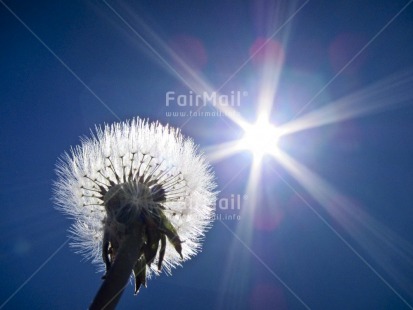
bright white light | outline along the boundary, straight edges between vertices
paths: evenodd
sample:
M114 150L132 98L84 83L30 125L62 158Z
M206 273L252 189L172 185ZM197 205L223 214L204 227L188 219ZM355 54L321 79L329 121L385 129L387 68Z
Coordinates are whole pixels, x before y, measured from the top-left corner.
M251 125L246 125L244 128L245 133L240 143L241 148L251 151L254 155L254 157L259 159L266 154L276 155L278 151L278 142L280 135L275 126L271 125L268 121L262 119Z

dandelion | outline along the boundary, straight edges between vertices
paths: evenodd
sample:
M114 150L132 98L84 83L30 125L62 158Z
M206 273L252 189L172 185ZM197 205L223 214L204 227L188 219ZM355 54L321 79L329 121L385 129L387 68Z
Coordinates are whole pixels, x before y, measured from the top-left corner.
M212 223L216 193L211 169L191 139L183 137L179 130L157 123L151 123L137 118L129 121L97 127L90 138L82 138L81 145L73 148L58 161L54 198L58 208L74 220L70 230L73 246L80 252L106 270L103 284L91 307L97 309L115 306L132 272L134 276L136 294L152 274L158 275L163 271L170 274L172 269L199 252L204 233Z

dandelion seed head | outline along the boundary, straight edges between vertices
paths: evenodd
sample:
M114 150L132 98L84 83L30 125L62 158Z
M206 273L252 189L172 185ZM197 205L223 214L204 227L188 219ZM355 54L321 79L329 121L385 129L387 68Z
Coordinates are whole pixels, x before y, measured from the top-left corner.
M161 206L165 215L176 231L182 241L182 250L180 254L168 243L163 260L163 270L168 273L183 261L187 260L199 251L205 231L211 226L216 196L214 178L210 167L192 140L183 136L180 131L171 127L135 118L129 121L96 127L90 137L82 137L80 145L72 148L59 159L56 167L57 179L54 185L54 200L59 209L74 220L69 232L73 241L72 245L79 252L103 269L104 265L101 258L104 229L109 217L119 224L126 223L129 219L139 216L140 212L157 213L155 209ZM157 257L147 274L158 274Z

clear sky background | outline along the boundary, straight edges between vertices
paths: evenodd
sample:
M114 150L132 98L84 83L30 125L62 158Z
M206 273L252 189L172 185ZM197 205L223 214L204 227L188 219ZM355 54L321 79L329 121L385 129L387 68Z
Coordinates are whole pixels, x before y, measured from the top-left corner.
M271 106L270 121L281 126L327 106L326 112L315 117L318 123L330 121L324 125L295 132L280 138L280 148L297 162L290 171L277 157L265 156L259 168L252 169L253 156L246 150L212 162L220 192L216 213L220 218L206 235L203 251L169 276L163 275L149 281L148 287L134 297L132 285L125 290L119 309L352 309L410 309L413 304L413 159L413 1L323 1L143 1L1 1L0 5L0 303L3 309L86 309L101 283L101 275L91 263L73 251L66 242L71 221L56 210L51 202L55 163L58 157L97 124L108 123L138 116L180 127L210 156L214 146L240 138L243 132L236 122L224 116L204 115L200 112L217 112L211 107L180 106L175 102L166 105L166 92L189 95L188 84L206 90L205 83L224 94L239 91L245 95L234 110L250 123L254 121L264 100ZM265 90L273 95L264 97Z

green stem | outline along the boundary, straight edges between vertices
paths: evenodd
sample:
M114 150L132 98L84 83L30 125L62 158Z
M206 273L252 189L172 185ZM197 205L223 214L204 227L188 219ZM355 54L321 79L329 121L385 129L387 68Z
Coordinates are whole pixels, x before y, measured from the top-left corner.
M139 222L129 226L131 229L131 233L125 235L121 243L115 259L111 267L107 273L104 281L96 295L89 309L92 310L110 310L115 308L124 290L127 285L133 268L139 256L141 248L144 242L143 239L143 223Z

